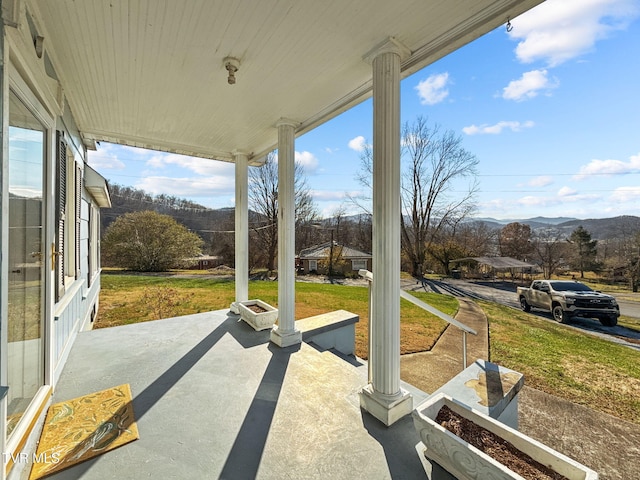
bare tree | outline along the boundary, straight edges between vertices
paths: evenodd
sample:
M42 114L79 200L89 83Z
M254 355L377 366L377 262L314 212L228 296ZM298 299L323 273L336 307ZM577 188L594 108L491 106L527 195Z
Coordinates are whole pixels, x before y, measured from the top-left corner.
M496 240L499 235L499 230L489 227L485 222L478 221L464 223L457 234L456 238L466 252L466 256L490 256L495 255L497 246Z
M640 284L640 232L635 234L634 240L636 255L632 256L627 269L627 276L629 280L632 292L638 292L638 288Z
M559 267L566 263L565 256L567 253L567 244L566 239L556 232L549 229L541 231L536 235L533 242L535 253L542 268L544 277L549 278L556 273Z
M249 207L258 214L260 220L259 224L254 226L254 230L257 243L256 247L264 252L265 266L270 271L275 270L275 261L277 254L278 206L278 169L275 152L269 152L263 166L249 168ZM317 216L317 210L307 184L302 165L296 162L294 167L295 215L296 226L305 223L311 223Z
M429 251L441 230L469 216L475 207L474 197L478 187L476 177L477 158L462 146L462 139L452 131L442 131L439 125L430 128L426 119L419 116L414 123L405 123L402 133L402 159L403 163L401 233L403 253L410 264L411 273L415 276L420 276ZM361 156L362 168L356 179L364 186L371 187L372 157L372 150L367 146ZM456 192L463 188L462 193L451 194L455 183ZM359 206L363 203L362 199L356 199Z
M502 256L512 257L521 260L526 260L533 252L533 247L531 243L531 226L517 222L512 222L503 227L500 232L499 239L500 252Z
M460 220L454 219L455 221L445 226L441 225L439 229L431 237L428 252L428 257L434 259L438 267L437 270L447 275L451 275L450 265L451 261L462 257L469 256L469 252L464 247L458 240L458 230L463 228Z

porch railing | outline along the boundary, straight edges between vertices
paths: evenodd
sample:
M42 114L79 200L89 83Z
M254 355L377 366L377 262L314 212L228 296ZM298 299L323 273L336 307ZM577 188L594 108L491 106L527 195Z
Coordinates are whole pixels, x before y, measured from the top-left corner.
M401 289L399 293L400 297L425 310L440 318L450 324L458 328L462 331L462 354L463 370L467 367L467 334L477 335L477 331L458 321L450 316ZM372 294L371 284L373 280L373 273L365 269L361 269L358 273L362 277L368 281L369 291L369 309L368 314L369 318L368 339L369 356L372 349L371 323L371 316ZM368 381L372 382L372 370L371 363L369 360Z

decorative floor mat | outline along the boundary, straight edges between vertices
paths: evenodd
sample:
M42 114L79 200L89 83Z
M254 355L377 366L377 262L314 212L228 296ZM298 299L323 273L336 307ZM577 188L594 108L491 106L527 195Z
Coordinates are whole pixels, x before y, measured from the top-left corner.
M137 426L134 417L131 391L128 383L119 386L52 405L48 411L29 480L36 480L55 473L123 445L139 438Z

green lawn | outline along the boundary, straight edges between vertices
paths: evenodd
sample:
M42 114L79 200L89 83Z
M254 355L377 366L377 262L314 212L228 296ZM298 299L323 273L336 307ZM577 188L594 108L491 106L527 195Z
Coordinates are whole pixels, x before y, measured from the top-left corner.
M640 332L640 319L632 317L621 315L618 320L618 324L627 328L635 330Z
M490 360L523 373L527 385L640 425L640 352L598 338L511 308L488 302L478 302L488 317L490 324ZM234 298L234 282L223 279L194 279L111 274L102 276L101 306L96 326L104 327L228 308ZM300 282L296 284L296 315L297 319L337 309L346 309L361 316L356 329L356 354L366 359L368 320L368 288ZM429 350L443 330L445 323L402 299L401 304L401 353ZM277 306L277 282L257 281L249 284L249 298L259 298ZM418 297L450 315L455 315L458 305L456 298L444 295L414 292ZM620 323L639 328L638 320L622 317Z
M235 297L235 283L226 279L200 279L131 275L109 274L101 277L102 287L99 312L96 327L107 327L228 308ZM296 320L339 309L348 310L361 316L356 328L356 353L363 358L367 358L368 318L368 288L362 287L297 282L296 287ZM402 299L401 304L401 353L408 353L429 350L439 337L446 326L445 322ZM259 298L276 307L278 299L277 282L267 281L251 281L249 285L249 298ZM417 297L450 315L455 315L459 304L453 297L422 292L415 292Z
M521 311L488 302L479 302L489 319L490 331L490 355L492 361L525 374L525 384L546 392L636 423L640 423L640 352L569 328Z

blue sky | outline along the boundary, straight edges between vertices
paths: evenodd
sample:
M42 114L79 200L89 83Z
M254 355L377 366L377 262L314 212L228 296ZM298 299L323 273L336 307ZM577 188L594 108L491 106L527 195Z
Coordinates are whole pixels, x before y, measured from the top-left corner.
M478 157L479 187L477 216L504 219L529 218L534 216L592 218L640 214L640 12L639 0L549 0L511 22L513 28L509 34L503 26L402 81L402 122L411 121L420 115L462 136L462 146ZM155 194L165 193L188 199L212 208L234 206L234 169L233 164L102 143L96 152L89 152L89 163L111 182L138 187ZM296 158L303 163L311 191L322 216L330 216L343 204L350 213L358 210L346 200L347 195L358 196L363 190L354 178L360 167L360 148L372 140L372 104L369 100L296 140Z

